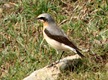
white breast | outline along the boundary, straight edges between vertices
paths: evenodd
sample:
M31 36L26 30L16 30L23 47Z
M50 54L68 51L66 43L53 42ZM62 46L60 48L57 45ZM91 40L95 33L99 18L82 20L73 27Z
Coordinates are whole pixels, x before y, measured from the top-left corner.
M55 49L61 49L61 43L58 42L50 38L43 32L44 37L48 44Z

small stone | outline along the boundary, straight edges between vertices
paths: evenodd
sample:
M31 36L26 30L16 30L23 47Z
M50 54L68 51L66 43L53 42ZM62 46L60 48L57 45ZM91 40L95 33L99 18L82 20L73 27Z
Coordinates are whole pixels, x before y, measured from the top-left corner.
M4 11L2 10L4 9L0 8L0 14Z
M4 8L8 9L11 8L10 4L6 3L4 4Z

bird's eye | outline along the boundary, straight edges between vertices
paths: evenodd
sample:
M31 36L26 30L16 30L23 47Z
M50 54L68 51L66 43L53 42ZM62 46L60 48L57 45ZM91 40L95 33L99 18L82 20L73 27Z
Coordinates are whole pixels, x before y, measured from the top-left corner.
M44 21L46 21L48 20L44 17L39 17L41 18L37 18Z

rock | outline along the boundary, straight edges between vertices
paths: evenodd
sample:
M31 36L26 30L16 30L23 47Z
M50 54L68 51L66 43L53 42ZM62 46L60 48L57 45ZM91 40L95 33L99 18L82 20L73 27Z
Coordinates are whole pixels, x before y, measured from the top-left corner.
M58 77L61 72L61 70L59 69L63 68L61 69L66 69L66 68L70 63L71 62L73 61L71 60L76 60L80 59L80 56L76 55L72 56L69 56L60 60L59 62L57 61L55 62L53 66L49 66L49 65L41 69L35 71L25 78L22 80L57 80Z

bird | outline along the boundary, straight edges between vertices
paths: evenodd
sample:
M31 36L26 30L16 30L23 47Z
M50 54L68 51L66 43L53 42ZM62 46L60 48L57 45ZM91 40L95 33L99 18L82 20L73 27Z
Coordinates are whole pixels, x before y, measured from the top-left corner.
M85 57L80 51L80 49L71 41L69 39L62 29L60 29L60 28L55 21L52 16L48 13L43 13L38 16L37 17L37 21L38 19L41 23L42 21L43 27L43 36L47 43L53 48L57 51L62 51L61 57L59 58L61 58L64 52L69 50L75 52L73 53L77 53L81 58Z

